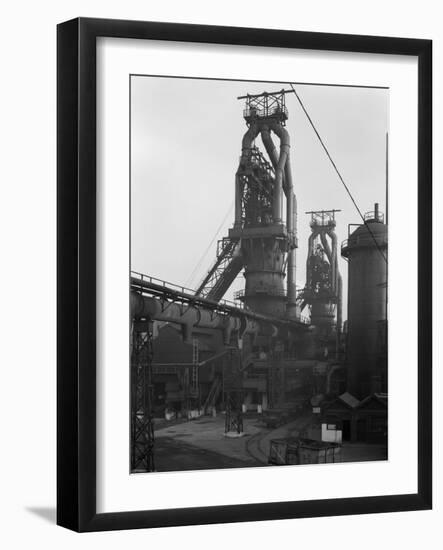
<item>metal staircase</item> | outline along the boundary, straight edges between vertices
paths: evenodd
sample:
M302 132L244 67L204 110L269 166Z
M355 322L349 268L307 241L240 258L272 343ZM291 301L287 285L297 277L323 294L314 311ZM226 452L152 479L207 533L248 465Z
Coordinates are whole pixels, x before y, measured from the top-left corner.
M239 249L239 239L233 239L226 237L218 242L216 260L197 290L195 295L217 302L221 300L243 267L243 263Z

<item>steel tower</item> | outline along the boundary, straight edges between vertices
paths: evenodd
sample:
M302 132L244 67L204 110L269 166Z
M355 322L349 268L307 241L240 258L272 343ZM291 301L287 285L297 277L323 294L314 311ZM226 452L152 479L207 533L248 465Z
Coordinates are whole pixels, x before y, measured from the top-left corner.
M310 310L311 323L316 329L318 342L326 358L329 352L329 346L334 329L336 329L336 353L338 349L342 320L342 278L339 272L338 267L337 237L335 231L336 224L335 215L340 209L305 212L311 215L310 227L311 233L308 243L308 252L306 266L306 282L305 287L300 293L298 299L302 310L308 306Z
M235 224L229 232L229 238L240 242L240 251L244 268L245 282L245 290L236 296L245 302L247 308L259 313L276 317L296 317L295 250L297 245L296 232L296 202L293 186L289 156L290 152L290 138L285 126L288 114L285 104L285 89L278 92L244 96L239 98L247 100L243 115L248 127L242 141L242 152L238 169L235 178ZM268 161L255 143L255 139L260 135L269 159ZM279 152L275 147L271 135L272 131L280 140ZM283 196L286 200L286 221L283 220Z

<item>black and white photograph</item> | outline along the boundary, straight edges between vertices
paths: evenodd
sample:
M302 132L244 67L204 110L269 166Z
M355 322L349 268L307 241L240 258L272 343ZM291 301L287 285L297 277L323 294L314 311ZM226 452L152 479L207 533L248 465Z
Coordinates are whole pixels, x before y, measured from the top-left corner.
M140 549L221 550L325 547L329 550L437 549L443 520L443 483L437 483L443 440L437 421L442 418L443 350L440 337L443 315L442 279L443 191L443 169L441 118L443 103L443 35L439 5L435 0L398 4L379 1L357 6L350 0L296 2L292 0L212 3L199 0L156 2L85 0L24 2L5 3L1 37L5 83L1 88L3 146L2 257L2 364L1 547L8 549Z
M388 460L388 256L389 88L298 82L261 82L131 74L130 79L130 336L130 473L138 473L375 461Z

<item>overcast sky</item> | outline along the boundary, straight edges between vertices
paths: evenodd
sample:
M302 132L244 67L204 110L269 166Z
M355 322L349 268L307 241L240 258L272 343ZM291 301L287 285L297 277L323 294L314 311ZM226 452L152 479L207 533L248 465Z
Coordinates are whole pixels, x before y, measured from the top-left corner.
M234 182L240 154L242 137L247 128L242 115L244 104L237 96L278 90L289 87L286 83L240 82L140 76L132 76L131 88L131 269L192 288L197 287L215 259L216 241L226 235L234 220ZM298 84L296 89L362 212L373 210L374 202L379 202L381 211L385 212L385 171L386 167L385 142L388 123L389 91L385 89L305 85ZM304 287L307 245L310 218L304 211L339 208L336 231L339 243L347 238L348 224L360 222L358 214L332 167L295 96L291 94L286 97L289 118L286 126L291 138L291 163L298 209L297 283ZM345 291L347 283L347 263L340 258L339 268L343 276ZM245 280L240 277L225 298L231 298L233 289L243 288ZM273 134L274 142L278 150L279 140ZM259 137L256 144L265 152Z

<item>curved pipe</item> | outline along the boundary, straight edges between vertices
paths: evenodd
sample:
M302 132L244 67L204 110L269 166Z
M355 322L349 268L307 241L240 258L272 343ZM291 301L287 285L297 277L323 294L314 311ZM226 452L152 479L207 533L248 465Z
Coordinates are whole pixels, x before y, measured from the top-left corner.
M247 155L247 151L251 149L252 143L257 136L260 130L259 126L255 123L250 126L244 135L242 140L242 157L244 156L243 155Z
M240 160L240 164L235 177L235 227L239 228L241 226L242 216L242 192L243 194L242 182L239 177L238 173L247 158L252 147L252 143L259 133L259 128L257 124L252 124L244 135L242 141L242 154Z
M289 151L286 160L285 168L284 172L286 187L286 192L285 192L287 199L286 203L287 207L286 214L286 220L288 232L292 237L292 235L295 229L294 224L294 214L293 210L294 206L293 196L294 194L293 190L292 173L290 163Z
M286 206L286 222L288 233L290 237L290 248L288 252L287 286L288 306L296 304L296 245L297 211L295 194L293 190L293 184L289 153L289 133L278 125L279 130L275 130L274 126L272 126L273 131L281 138L282 144L287 146L287 150L282 181L282 187L285 193L287 199ZM261 129L261 137L266 150L274 169L278 170L279 161L279 157L268 128ZM286 139L286 143L282 142Z
M241 228L242 208L242 193L241 182L237 173L235 176L235 212L234 217L235 215L234 227Z
M272 139L270 130L266 127L261 130L261 136L263 144L270 159L272 165L275 169L277 167L278 161L279 156Z
M289 135L286 129L276 123L269 124L269 128L280 138L280 152L278 162L275 171L275 181L273 201L273 213L274 223L281 223L282 219L282 211L281 207L282 197L283 177L285 166L289 155L290 145L290 140ZM289 185L287 181L285 185Z

